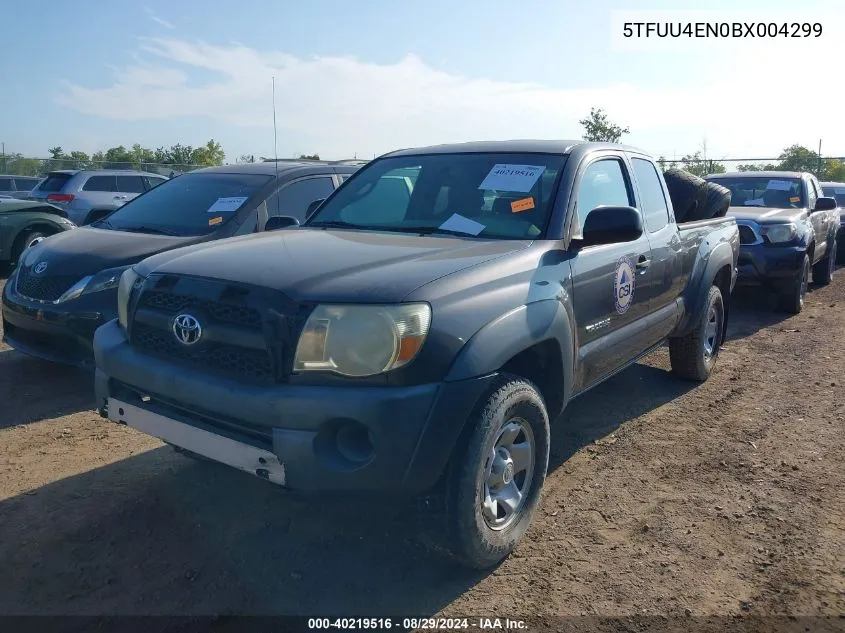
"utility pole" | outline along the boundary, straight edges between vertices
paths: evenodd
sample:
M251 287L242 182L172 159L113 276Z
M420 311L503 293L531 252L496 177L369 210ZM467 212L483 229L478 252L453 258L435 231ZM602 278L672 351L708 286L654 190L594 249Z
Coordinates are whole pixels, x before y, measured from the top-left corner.
M821 178L822 164L821 150L822 144L822 139L819 140L818 159L818 163L817 170L816 174L817 178Z
M6 171L6 161L5 148L5 144L6 143L2 142L2 153L3 173L7 172Z

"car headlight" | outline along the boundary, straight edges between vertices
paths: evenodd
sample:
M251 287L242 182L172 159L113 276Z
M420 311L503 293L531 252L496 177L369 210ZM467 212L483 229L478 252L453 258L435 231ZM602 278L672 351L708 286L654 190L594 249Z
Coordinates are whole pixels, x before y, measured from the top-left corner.
M126 269L120 277L118 284L117 302L118 320L120 325L126 330L128 322L128 308L133 290L138 282L143 280L142 276L137 273L132 267Z
M414 359L424 343L431 321L431 310L428 304L417 303L392 305L319 305L309 317L299 339L294 360L294 371L328 371L351 377L362 377L375 375L402 367Z
M764 225L761 228L761 233L771 243L785 243L795 240L797 236L797 228L795 224L789 223L790 224Z
M103 270L94 275L87 276L81 279L63 294L59 298L55 303L60 303L80 296L102 291L112 289L117 287L122 274L128 267L125 266Z

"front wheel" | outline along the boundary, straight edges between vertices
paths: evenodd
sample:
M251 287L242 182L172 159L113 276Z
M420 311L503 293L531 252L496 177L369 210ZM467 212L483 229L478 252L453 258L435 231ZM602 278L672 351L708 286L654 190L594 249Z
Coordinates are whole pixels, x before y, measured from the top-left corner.
M40 231L30 231L20 235L15 243L12 256L12 262L17 263L26 249L36 245L49 236L48 234Z
M548 467L550 435L548 414L543 400L535 386L524 378L504 374L469 422L470 429L456 449L447 477L442 535L446 538L443 549L464 566L476 569L489 569L505 559L515 548L528 528L539 502Z
M669 342L671 367L673 372L680 377L701 382L707 379L712 371L722 343L725 313L724 301L720 288L714 285L710 287L704 307L694 330L682 337L671 338Z
M782 310L791 314L799 314L803 308L806 294L808 289L810 272L810 261L809 256L805 254L803 260L802 266L797 277L792 283L785 293L781 295L779 304Z
M837 259L837 242L835 234L831 240L829 249L823 258L813 267L812 271L813 281L820 286L826 286L831 282L834 275Z

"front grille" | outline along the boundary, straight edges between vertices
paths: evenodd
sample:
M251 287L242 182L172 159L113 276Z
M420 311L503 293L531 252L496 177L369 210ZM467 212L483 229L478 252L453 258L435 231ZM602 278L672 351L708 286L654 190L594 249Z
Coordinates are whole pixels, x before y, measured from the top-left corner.
M741 244L751 244L757 242L757 237L754 231L749 226L743 225L738 225L740 241Z
M172 333L137 322L132 328L132 337L135 345L146 352L161 356L235 378L246 378L253 381L271 382L274 375L273 364L269 353L265 350L254 350L223 344L204 347L197 350L178 343Z
M46 301L54 301L61 297L70 287L81 278L77 275L33 275L28 268L22 268L18 274L16 288L18 293L31 299Z
M297 306L283 296L268 289L205 279L167 275L156 275L149 278L141 290L134 308L130 328L131 341L139 350L200 371L257 384L272 384L286 379L289 365L288 355L298 322L296 315ZM183 313L190 314L201 323L202 333L198 342L189 346L179 341L173 331L174 318Z
M204 312L217 321L256 330L261 329L261 319L259 313L254 309L243 306L198 299L185 294L173 294L163 291L154 291L145 292L141 299L140 305L158 309L171 315L175 315L189 306L193 309L198 309Z

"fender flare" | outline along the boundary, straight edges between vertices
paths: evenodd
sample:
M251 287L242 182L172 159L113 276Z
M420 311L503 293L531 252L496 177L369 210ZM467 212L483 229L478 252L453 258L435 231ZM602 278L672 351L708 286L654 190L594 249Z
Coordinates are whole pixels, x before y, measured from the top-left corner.
M504 314L488 323L475 333L463 347L453 362L445 380L456 381L489 374L497 371L513 357L537 344L551 340L555 341L560 351L564 381L564 404L572 388L574 368L574 332L569 315L563 303L557 299L548 299L521 306Z
M673 336L684 336L694 329L698 321L697 317L702 311L707 300L710 288L713 284L719 271L726 266L730 267L732 279L736 273L732 247L730 243L722 242L713 247L703 265L703 270L699 275L694 268L688 286L690 293L684 297L686 309L682 320ZM722 296L725 304L725 316L723 326L723 335L726 331L728 319L728 307L730 296Z

